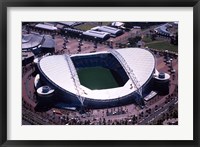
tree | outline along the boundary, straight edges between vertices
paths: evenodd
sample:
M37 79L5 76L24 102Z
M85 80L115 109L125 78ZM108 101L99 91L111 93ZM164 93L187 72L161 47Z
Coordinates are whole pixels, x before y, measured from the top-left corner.
M155 105L155 110L159 109L158 108L158 105Z
M178 118L178 111L176 110L174 110L172 114L173 119L174 118Z
M134 37L128 38L128 42L129 42L131 46L136 47L136 46L139 40L140 42L142 38L140 37L142 36L135 36L137 37L132 38Z
M170 40L171 38L170 43L174 45L178 45L178 32L176 32L175 35L170 38Z
M175 44L178 45L178 33L177 31L175 38Z
M151 34L151 40L154 41L156 40L157 34L153 33L155 34Z
M166 113L166 118L168 121L169 117L169 113Z

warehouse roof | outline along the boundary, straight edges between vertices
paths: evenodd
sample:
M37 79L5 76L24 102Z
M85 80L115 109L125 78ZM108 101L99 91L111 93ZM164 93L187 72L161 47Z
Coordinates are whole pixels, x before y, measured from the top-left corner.
M35 26L37 28L53 31L58 29L57 28L51 25L43 24L40 23Z
M110 36L109 33L96 31L93 30L89 30L82 33L85 35L87 35L100 38L103 38L107 36Z

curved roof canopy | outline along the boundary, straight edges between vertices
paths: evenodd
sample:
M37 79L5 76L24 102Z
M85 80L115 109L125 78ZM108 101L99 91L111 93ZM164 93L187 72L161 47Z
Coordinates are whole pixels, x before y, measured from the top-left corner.
M110 36L109 33L96 31L92 30L88 30L88 31L83 32L83 35L86 35L95 37L102 38L102 39L106 37L109 37Z
M112 27L106 26L101 26L97 29L100 31L106 32L111 34L116 35L122 33L122 31L123 30Z
M68 92L76 94L77 93L76 88L73 81L73 74L72 76L70 72L70 68L68 65L65 55L55 55L51 56L48 56L41 59L39 63L39 69L46 78L54 85ZM155 66L155 59L151 52L147 50L138 48L123 48L125 49L120 49L116 50L125 60L126 62L134 73L137 78L137 79L140 84L140 86L143 86L152 76L154 72ZM98 99L101 100L105 100L117 98L130 94L138 89L134 88L129 88L132 83L130 79L129 79L126 84L122 87L113 88L109 89L93 90L91 90L81 85L81 90L82 88L85 92L86 93L81 93L81 96L88 98ZM72 55L72 57L75 56L84 56L100 54L109 54L108 50L103 52L98 52L94 53L82 54Z
M22 50L24 50L36 47L40 45L44 39L44 36L42 36L38 34L23 34L22 37Z

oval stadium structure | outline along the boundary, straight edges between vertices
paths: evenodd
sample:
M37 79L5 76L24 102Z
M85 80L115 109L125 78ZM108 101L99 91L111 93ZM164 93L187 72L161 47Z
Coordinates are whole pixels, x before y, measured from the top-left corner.
M93 53L82 54L66 55L68 54L60 55L54 55L41 58L37 64L41 82L43 86L47 85L54 90L54 94L51 98L58 104L56 105L63 108L70 107L74 107L78 108L82 106L89 108L105 108L123 105L132 103L136 103L142 106L144 105L143 98L147 95L152 91L152 86L155 73L156 69L155 68L156 62L153 54L149 50L138 48L125 48L123 49L112 49L108 51L97 52ZM101 67L109 70L115 80L118 86L103 88L104 87L93 89L83 84L80 78L79 72L81 69L92 68L95 67ZM90 78L89 73L87 78ZM94 76L98 79L97 75Z

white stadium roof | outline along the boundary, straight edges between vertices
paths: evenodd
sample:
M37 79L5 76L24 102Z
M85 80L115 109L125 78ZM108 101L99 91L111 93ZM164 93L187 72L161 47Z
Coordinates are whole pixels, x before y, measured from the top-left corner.
M40 68L46 77L48 77L54 85L56 85L69 92L77 94L76 88L73 80L70 71L65 55L55 55L51 56L48 56L44 58L41 59L39 63ZM154 70L155 66L155 59L153 55L147 50L138 48L126 48L124 49L120 49L116 50L126 61L129 66L132 70L136 77L140 85L141 86L145 84L151 76ZM126 84L122 87L113 88L109 89L93 90L91 90L83 86L81 86L82 91L85 91L80 93L82 97L104 100L112 99L124 96L136 91L137 90L133 87L131 90L130 86L132 83L130 79L129 79ZM85 55L107 53L109 52L106 51L102 52L92 53L86 54L82 54L82 56ZM78 55L72 55L75 56L80 56Z

